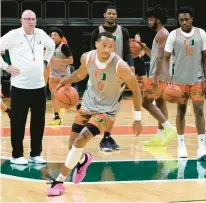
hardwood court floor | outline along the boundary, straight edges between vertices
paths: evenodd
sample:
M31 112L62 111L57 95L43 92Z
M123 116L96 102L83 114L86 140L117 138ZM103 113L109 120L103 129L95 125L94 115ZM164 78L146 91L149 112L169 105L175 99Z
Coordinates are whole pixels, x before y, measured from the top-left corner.
M9 163L9 159L11 156L11 149L9 133L9 121L6 114L2 113L1 162L1 201L4 202L178 202L182 201L187 202L206 202L206 162L196 162L196 156L197 144L192 107L190 101L187 111L186 121L187 125L185 138L188 149L189 158L182 160L176 159L177 147L177 141L175 140L167 147L142 147L141 142L152 136L156 131L156 122L148 113L143 110L143 120L144 130L139 137L133 135L130 127L133 121L132 104L132 100L123 100L120 112L117 118L113 132L115 141L120 145L120 150L111 152L102 152L97 148L102 136L98 136L88 144L85 150L92 153L95 161L90 166L86 177L83 183L75 185L71 183L72 174L67 178L66 189L66 193L59 197L46 197L46 189L50 186L46 184L45 174L47 172L55 178L57 177L64 162L67 154L67 150L69 130L75 116L76 110L72 108L68 111L61 110L61 115L64 121L62 125L58 127L53 127L49 126L52 116L50 101L47 106L46 124L42 156L48 161L48 165L38 166L29 164L28 166L16 166ZM169 116L171 123L175 124L176 104L168 104ZM28 158L30 143L30 136L25 136L24 145L25 158ZM25 135L29 135L29 130L27 130ZM27 122L27 127L29 126L29 122Z

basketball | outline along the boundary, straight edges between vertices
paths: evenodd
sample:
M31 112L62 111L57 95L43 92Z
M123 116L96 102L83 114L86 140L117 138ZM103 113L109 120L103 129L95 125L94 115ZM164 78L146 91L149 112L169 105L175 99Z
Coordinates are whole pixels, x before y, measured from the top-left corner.
M137 57L140 53L141 51L141 46L133 40L131 41L130 42L130 47L131 53L133 58Z
M70 86L64 86L57 90L57 91L55 95L56 100L60 106L60 107L65 108L70 108L77 105L79 102L79 95L75 88L74 88Z
M178 86L176 85L170 85L166 86L163 92L163 96L165 100L171 103L178 103L180 100L182 96L182 92Z

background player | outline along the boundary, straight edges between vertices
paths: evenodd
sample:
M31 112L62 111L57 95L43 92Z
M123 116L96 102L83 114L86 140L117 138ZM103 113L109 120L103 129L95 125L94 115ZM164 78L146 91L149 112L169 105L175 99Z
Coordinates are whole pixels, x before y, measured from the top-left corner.
M206 83L204 75L206 72L206 35L205 31L199 28L193 26L193 20L194 12L192 8L188 7L180 7L177 12L178 21L181 27L171 32L169 36L165 47L164 60L163 65L166 72L166 79L168 83L174 82L169 72L169 61L172 53L174 52L174 81L180 88L183 93L182 98L177 107L176 123L178 135L178 158L184 158L188 157L187 151L184 140L185 116L187 108L187 104L189 97L191 97L195 116L195 122L198 134L198 143L197 158L201 160L206 160L205 135L205 122L203 106L204 104L204 94L206 91Z
M104 17L104 24L99 26L99 27L92 32L91 39L91 49L96 49L95 44L99 33L107 31L108 32L112 33L115 39L115 53L120 56L123 60L127 62L133 71L134 71L134 65L132 57L130 52L129 37L129 33L127 29L116 23L117 15L117 10L114 6L110 5L105 8ZM111 131L114 124L114 122L111 122L107 127L107 128L104 133L104 136L100 143L100 149L105 150L115 150L119 149L119 147L111 136Z

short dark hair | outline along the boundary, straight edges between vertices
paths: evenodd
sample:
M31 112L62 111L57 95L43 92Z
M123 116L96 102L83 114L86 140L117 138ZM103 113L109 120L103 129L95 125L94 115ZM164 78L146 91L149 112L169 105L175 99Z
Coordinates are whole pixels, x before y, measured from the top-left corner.
M102 39L100 38L104 36L105 37L115 39L113 35L112 34L112 33L105 31L106 32L99 33L97 39L98 40Z
M51 37L51 33L54 32L58 33L61 38L63 38L63 33L61 29L56 27L52 27L50 30L49 34Z
M179 14L184 13L189 13L191 17L194 17L194 12L193 8L187 6L183 6L183 7L178 8L176 15L178 19L179 15Z
M163 25L167 23L168 13L166 8L163 8L158 5L156 5L156 6L148 8L146 15L147 18L152 17L154 17L160 20Z
M117 8L116 7L112 5L109 5L105 8L104 13L106 13L108 9L112 9L116 10L117 13Z

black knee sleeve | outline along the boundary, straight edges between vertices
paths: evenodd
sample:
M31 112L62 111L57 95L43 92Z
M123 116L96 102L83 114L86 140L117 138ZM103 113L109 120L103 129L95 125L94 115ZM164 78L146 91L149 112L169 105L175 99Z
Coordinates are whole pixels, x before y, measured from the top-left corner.
M76 124L73 124L72 127L72 132L78 133L82 132L81 131L84 127L84 126Z
M85 127L87 127L94 137L95 136L97 135L100 134L100 132L98 128L94 125L90 123L87 123Z

